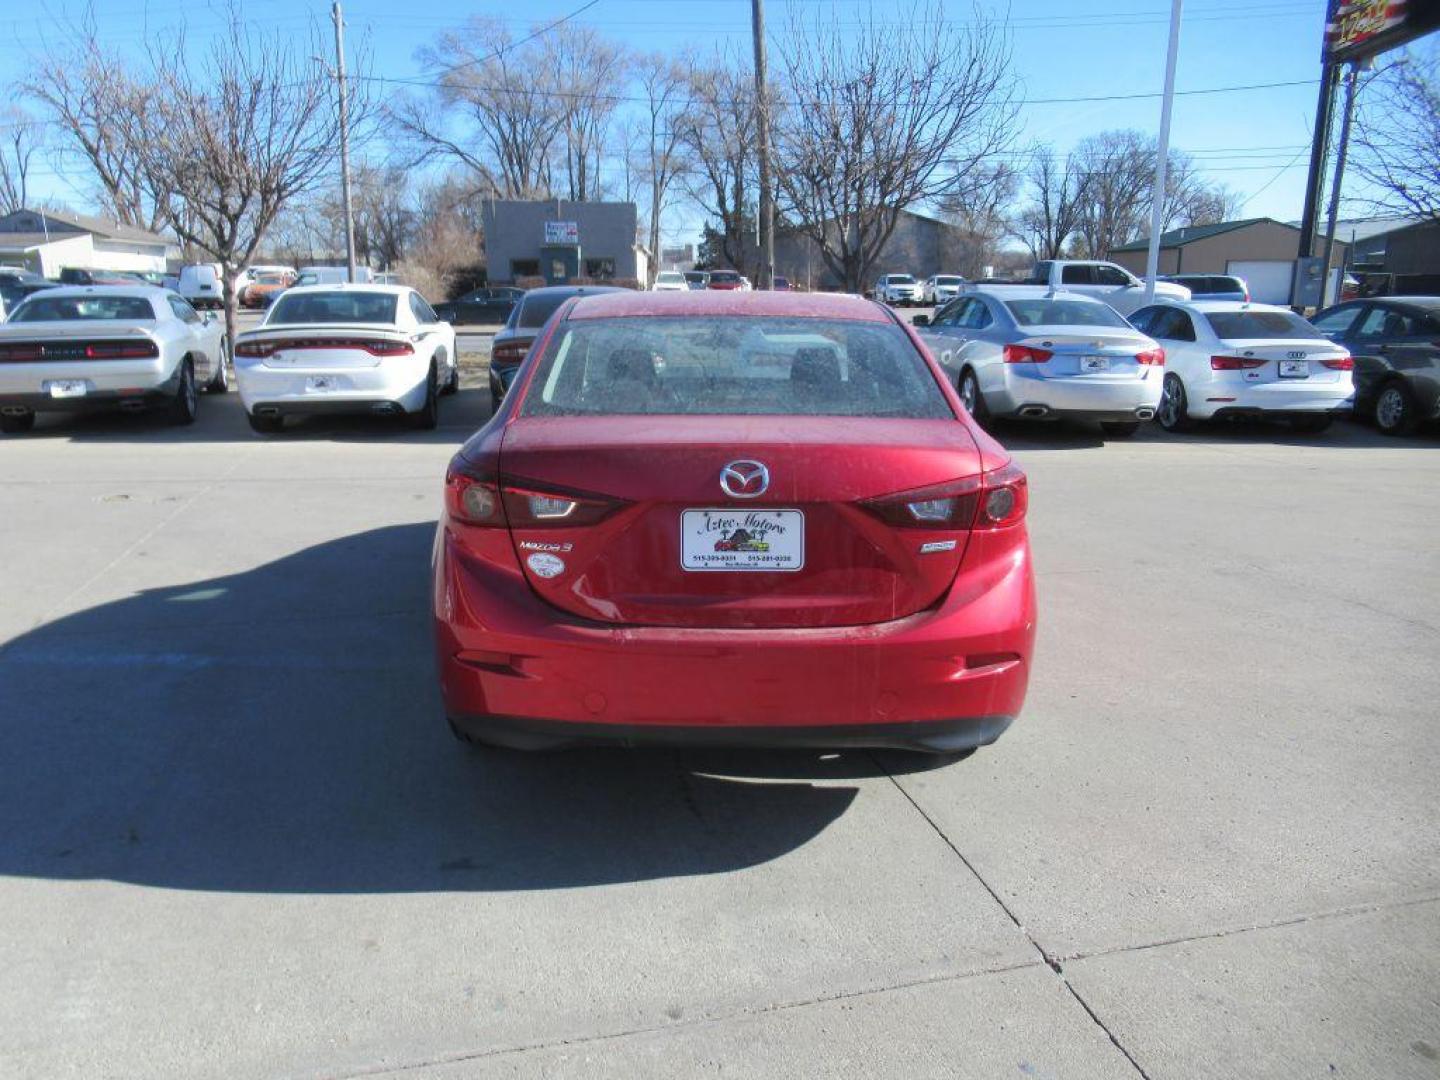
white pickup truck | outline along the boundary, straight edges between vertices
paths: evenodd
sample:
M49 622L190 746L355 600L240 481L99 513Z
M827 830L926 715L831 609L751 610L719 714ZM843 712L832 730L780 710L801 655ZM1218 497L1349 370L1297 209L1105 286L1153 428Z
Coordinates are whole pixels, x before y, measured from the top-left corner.
M1022 280L992 280L969 283L961 291L978 288L988 289L1009 285L1046 286L1067 292L1091 296L1104 302L1122 315L1128 315L1147 303L1145 283L1123 268L1111 262L1088 260L1046 260L1036 263L1029 277ZM1191 298L1190 289L1172 283L1156 281L1154 299L1183 301Z

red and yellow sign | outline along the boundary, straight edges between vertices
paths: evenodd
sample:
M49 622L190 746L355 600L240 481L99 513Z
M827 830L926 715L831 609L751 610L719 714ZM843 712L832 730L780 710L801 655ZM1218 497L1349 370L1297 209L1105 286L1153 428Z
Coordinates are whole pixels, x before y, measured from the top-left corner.
M1325 62L1338 63L1359 60L1393 48L1435 29L1440 23L1440 0L1331 0L1325 34Z

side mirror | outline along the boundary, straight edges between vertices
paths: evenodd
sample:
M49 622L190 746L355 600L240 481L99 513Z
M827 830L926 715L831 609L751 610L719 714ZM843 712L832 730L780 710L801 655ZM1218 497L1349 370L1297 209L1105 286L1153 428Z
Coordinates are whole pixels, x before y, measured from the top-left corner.
M927 327L931 325L931 316L923 314L916 314L912 320L912 325L918 327Z

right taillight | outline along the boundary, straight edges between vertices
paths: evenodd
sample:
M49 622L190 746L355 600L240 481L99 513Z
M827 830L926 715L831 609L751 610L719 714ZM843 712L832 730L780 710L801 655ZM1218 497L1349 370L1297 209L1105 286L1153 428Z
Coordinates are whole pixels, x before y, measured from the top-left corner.
M1264 365L1267 361L1263 358L1227 356L1216 355L1211 357L1211 366L1213 370L1220 371L1251 369Z
M1341 357L1322 359L1321 364L1328 369L1340 371L1353 371L1354 367L1354 361L1352 357L1348 356Z
M1010 463L996 470L946 483L866 500L861 503L864 508L887 523L902 528L967 529L993 529L1013 525L1024 518L1028 505L1027 477L1017 465Z
M1008 363L1046 363L1053 355L1053 351L1030 346L1015 344L1006 344L1003 348L1003 362Z

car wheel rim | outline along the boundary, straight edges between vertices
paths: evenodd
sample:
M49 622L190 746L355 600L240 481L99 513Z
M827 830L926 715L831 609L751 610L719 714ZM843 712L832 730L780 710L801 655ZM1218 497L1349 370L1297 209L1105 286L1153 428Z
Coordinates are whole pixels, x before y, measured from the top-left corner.
M968 376L962 380L961 389L961 398L963 403L968 411L973 412L975 407L975 402L977 393L973 377Z
M1376 412L1377 420L1382 427L1391 428L1398 426L1403 416L1404 404L1402 396L1396 388L1392 387L1386 389L1381 395L1377 403Z
M1168 380L1163 384L1162 396L1159 409L1159 415L1163 426L1173 426L1178 418L1177 386L1173 380Z
M193 411L196 407L196 403L197 394L193 375L188 368L182 382L182 392L187 411Z

